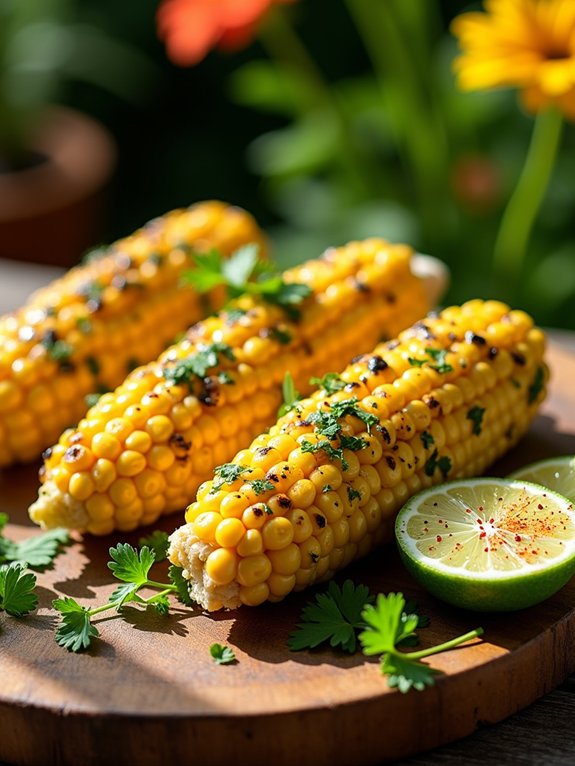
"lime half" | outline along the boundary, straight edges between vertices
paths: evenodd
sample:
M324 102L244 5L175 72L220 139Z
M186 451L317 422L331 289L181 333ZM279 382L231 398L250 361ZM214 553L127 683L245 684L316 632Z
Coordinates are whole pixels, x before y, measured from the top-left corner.
M511 474L510 478L525 480L542 485L561 494L575 502L575 456L568 455L550 458L526 465Z
M409 500L398 515L395 530L401 556L407 568L420 583L438 598L460 607L480 611L504 611L521 609L543 601L565 585L575 572L575 513L572 503L565 497L542 486L522 480L490 478L454 480L425 490Z

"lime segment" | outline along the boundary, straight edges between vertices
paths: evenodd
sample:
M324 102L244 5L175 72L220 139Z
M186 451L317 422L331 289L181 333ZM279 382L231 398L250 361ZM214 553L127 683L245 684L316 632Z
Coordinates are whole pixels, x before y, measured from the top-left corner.
M545 487L521 480L486 478L451 482L425 490L412 498L399 513L396 523L396 536L402 558L414 577L439 598L461 607L484 611L500 611L524 608L547 598L566 583L575 572L575 513L570 500Z
M525 466L511 474L510 478L520 479L540 484L565 496L575 503L575 456L567 455L542 460Z

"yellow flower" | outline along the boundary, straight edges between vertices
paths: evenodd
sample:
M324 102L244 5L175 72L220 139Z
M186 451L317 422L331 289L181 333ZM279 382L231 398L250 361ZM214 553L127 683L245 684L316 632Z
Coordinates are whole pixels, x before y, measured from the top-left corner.
M555 105L568 117L575 120L575 0L485 0L486 13L474 12L463 14L453 21L452 30L459 40L463 53L454 63L459 85L464 90L487 89L505 87L516 87L520 89L523 103L529 111L538 112Z

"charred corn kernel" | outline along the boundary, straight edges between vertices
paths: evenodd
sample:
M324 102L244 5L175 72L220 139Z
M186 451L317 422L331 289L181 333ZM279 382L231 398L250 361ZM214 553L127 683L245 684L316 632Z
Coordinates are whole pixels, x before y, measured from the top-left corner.
M392 538L394 516L407 499L422 488L449 479L480 474L525 433L545 394L547 375L540 332L523 315L495 302L474 301L461 307L453 307L438 315L430 315L399 335L395 341L378 345L372 353L358 359L343 373L341 378L360 381L364 385L330 394L322 389L299 401L297 407L255 439L247 452L242 450L242 465L252 465L278 435L295 437L299 446L290 451L285 465L275 464L265 475L279 471L288 476L290 464L299 471L292 499L313 497L313 502L278 515L273 511L286 495L281 484L266 492L265 504L274 514L258 518L262 550L254 558L266 557L270 566L265 578L260 570L258 584L266 581L271 602L279 600L292 591L332 577L336 571ZM190 582L190 593L206 608L235 607L251 601L242 597L242 589L249 583L239 575L222 589L208 585L201 575L205 554L191 524L180 527L171 536L169 558L182 567ZM369 386L372 375L383 370L387 382L378 387ZM514 364L495 369L496 357L506 352ZM470 364L458 365L460 350L471 347ZM380 412L373 405L377 397L390 391ZM223 491L220 507L233 492L231 487Z
M120 385L129 369L156 357L170 340L205 314L205 306L191 287L181 285L181 275L194 265L193 252L206 252L215 247L223 254L229 254L242 245L252 242L263 244L262 234L247 213L219 202L207 202L169 213L107 248L103 248L84 265L75 268L31 297L28 303L13 315L0 317L0 423L7 425L10 413L19 408L42 419L42 426L34 429L35 452L30 446L8 439L3 443L10 446L0 459L0 467L34 457L57 438L68 422L77 422L87 409L83 398L91 392ZM216 307L221 304L223 296L215 293L211 297Z
M294 532L293 541L296 543L301 543L308 539L313 534L313 528L308 514L303 509L300 508L289 511L286 516L292 525Z
M104 395L66 439L77 439L95 459L111 459L119 477L140 476L142 461L132 453L144 454L147 468L165 475L166 481L164 513L175 512L193 500L198 486L212 475L214 468L231 460L237 452L273 423L282 397L281 389L286 370L291 371L297 389L305 394L311 390L309 379L342 367L352 355L369 350L383 333L391 336L424 313L427 307L423 281L412 275L410 249L373 239L332 250L324 257L285 272L285 281L308 284L312 293L299 308L301 316L296 322L280 306L267 303L259 296L242 296L219 313L192 327L179 342L166 349L157 360L134 369L115 391ZM310 473L319 466L316 456L298 447L298 434L308 434L310 428L303 419L290 433L277 431L249 453L248 467L262 472L243 479L261 479L275 486L272 494L286 494L293 508L307 508L313 503L316 489ZM71 514L66 496L59 493L50 476L57 465L50 463L46 468L39 500L30 507L31 517L43 526L56 524L84 529L90 518L87 508L76 503ZM332 479L332 490L359 475L362 465L377 462L381 444L377 442L359 458L353 450L345 450L346 469L340 476L327 467L323 487ZM247 508L268 499L241 483L231 488L247 499L226 505L221 514L241 519ZM393 387L392 379L376 357L364 360L377 384ZM372 392L362 381L365 363L356 363L357 392ZM286 514L278 500L269 504L274 515ZM245 528L259 528L252 516ZM350 396L349 392L338 391L340 400ZM373 395L376 400L388 404L387 398ZM350 437L357 423L349 423ZM107 344L116 343L111 334ZM103 435L117 441L105 441Z

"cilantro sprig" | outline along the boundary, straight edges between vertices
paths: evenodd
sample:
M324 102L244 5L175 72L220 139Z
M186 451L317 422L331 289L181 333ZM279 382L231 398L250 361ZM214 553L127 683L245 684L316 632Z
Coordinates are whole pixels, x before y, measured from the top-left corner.
M15 562L27 566L32 569L41 570L49 567L65 545L69 543L70 539L68 531L62 528L55 528L18 542L11 540L4 536L4 529L8 521L8 515L0 512L0 564Z
M102 613L114 609L118 612L127 604L131 602L155 608L157 612L163 615L168 613L170 608L169 596L174 596L188 606L193 605L186 583L179 568L172 565L168 571L168 582L159 582L151 578L150 572L157 559L155 550L147 545L142 546L139 550L127 543L120 543L109 549L110 559L108 566L113 574L120 582L111 595L106 603L90 608L82 606L72 598L68 597L53 600L52 605L60 614L60 622L56 631L56 643L72 652L78 652L89 648L93 638L99 637L99 629L92 623L93 618ZM144 588L160 591L146 598L138 594ZM160 545L160 536L164 533L155 533L152 537L154 543Z
M430 359L421 359L412 357L408 357L409 365L420 367L426 364L441 374L445 374L449 372L453 371L453 366L446 362L446 359L448 351L444 349L425 348L425 352ZM430 361L436 362L433 365Z
M483 628L478 628L441 644L422 650L404 653L397 648L403 644L410 643L416 635L419 619L418 614L407 614L405 599L401 593L390 593L387 596L379 593L375 605L367 604L362 613L362 618L368 626L358 637L364 654L368 656L381 655L381 673L387 677L389 686L405 693L413 688L421 692L426 686L432 686L439 671L420 661L437 653L450 650L466 642L483 635Z
M224 258L220 253L214 250L206 254L195 254L195 268L184 275L184 282L192 286L200 293L206 293L219 286L224 286L230 300L245 294L260 295L266 302L281 306L290 317L297 318L299 314L297 308L312 292L308 284L286 283L280 273L269 263L259 257L259 247L255 242L240 248L228 258Z
M422 662L424 658L448 650L482 635L484 629L478 628L454 639L424 650L405 652L400 649L418 644L417 629L428 625L428 619L418 614L415 604L406 602L401 593L379 594L376 601L365 585L356 585L350 580L346 580L341 588L331 580L327 592L319 593L303 608L299 623L288 639L288 647L293 651L315 648L323 643L350 653L355 653L359 643L365 656L381 655L381 673L387 677L389 686L404 693L412 689L421 690L433 684L439 671Z

